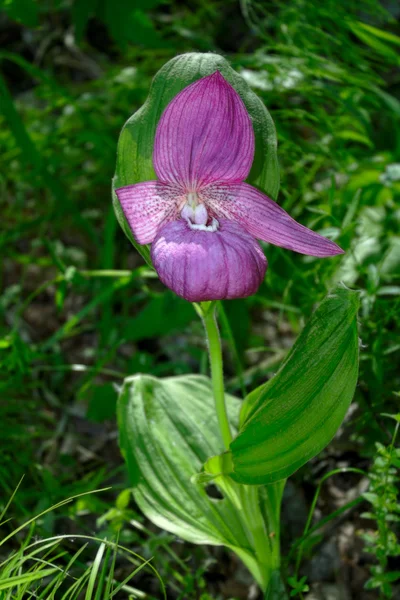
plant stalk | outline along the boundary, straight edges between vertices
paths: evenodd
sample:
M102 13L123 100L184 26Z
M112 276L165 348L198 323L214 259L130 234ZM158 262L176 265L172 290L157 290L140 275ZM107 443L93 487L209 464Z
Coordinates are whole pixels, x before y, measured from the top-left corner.
M283 600L288 598L281 586L279 572L280 564L279 517L284 481L266 487L252 486L247 486L236 483L229 478L221 474L213 480L223 493L231 499L239 513L248 537L248 548L232 548L245 564L261 588L267 595L268 600ZM214 399L219 426L224 446L228 450L232 440L232 436L226 408L223 375L223 366L221 342L216 317L216 302L203 302L194 305L204 324L208 346Z
M223 442L226 449L229 449L230 442L233 441L226 408L223 375L223 366L221 342L216 317L216 305L214 301L210 303L201 303L201 314L205 329L208 345L213 392L219 426Z

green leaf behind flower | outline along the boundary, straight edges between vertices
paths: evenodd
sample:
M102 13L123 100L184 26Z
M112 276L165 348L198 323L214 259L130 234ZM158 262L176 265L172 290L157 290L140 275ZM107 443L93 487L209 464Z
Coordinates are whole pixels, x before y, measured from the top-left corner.
M152 159L156 128L162 113L170 101L183 89L195 81L218 70L240 95L252 119L256 144L254 162L247 181L261 189L275 200L279 190L279 170L277 156L277 141L275 128L271 116L260 99L249 87L242 77L235 72L224 58L216 54L208 53L188 53L176 57L165 64L155 76L146 102L126 123L122 130L118 145L116 170L113 182L113 203L117 218L124 232L146 261L151 266L149 247L138 245L127 223L114 190L119 187L140 182L156 179Z

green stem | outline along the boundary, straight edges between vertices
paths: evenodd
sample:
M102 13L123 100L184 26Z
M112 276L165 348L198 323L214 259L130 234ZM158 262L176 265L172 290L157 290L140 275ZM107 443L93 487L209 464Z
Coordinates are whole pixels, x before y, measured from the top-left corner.
M225 448L228 449L232 438L229 422L226 409L223 374L223 366L221 342L216 317L216 306L214 302L211 303L201 303L200 309L207 337L210 361L212 384L217 416L221 433Z
M275 534L272 530L271 515L268 510L267 519L264 520L260 510L260 500L259 496L260 490L257 486L243 486L242 498L244 519L247 524L252 537L252 543L261 573L263 582L262 589L266 589L270 579L272 571L279 568L279 544L278 547L278 555L276 551L277 546L276 539L269 536Z
M231 547L241 559L253 575L262 590L268 594L268 598L287 598L279 592L276 580L279 576L280 560L279 529L279 514L284 482L280 482L269 486L265 490L257 486L247 486L236 483L229 478L221 474L214 479L215 484L219 486L224 495L230 498L237 510L244 526L248 540L248 548ZM221 342L216 319L216 302L204 302L193 305L203 321L207 338L210 361L212 384L217 416L222 437L225 447L228 451L232 438L225 401Z
M280 507L283 490L284 482L279 482L265 487L261 486L248 486L236 483L221 474L214 480L225 496L229 497L239 513L248 538L248 548L232 548L245 564L261 588L265 592L270 591L269 599L282 600L287 596L282 592L272 593L274 589L280 589L278 583L280 567L280 548L279 523Z

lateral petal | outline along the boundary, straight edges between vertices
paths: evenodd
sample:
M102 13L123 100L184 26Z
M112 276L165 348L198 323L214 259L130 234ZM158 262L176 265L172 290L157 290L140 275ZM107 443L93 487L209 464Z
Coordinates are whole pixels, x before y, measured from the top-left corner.
M139 244L144 244L151 243L154 239L160 226L176 218L180 204L184 201L182 189L180 187L157 181L148 181L122 187L115 190L125 216L134 235Z
M302 254L320 257L326 257L345 253L342 249L335 243L295 221L292 217L274 201L249 184L242 183L229 185L214 184L202 190L201 197L214 216L234 220L241 224L248 232L256 238L272 244L292 250Z
M201 187L216 182L236 182L243 181L249 173L254 155L254 134L250 117L240 96L218 71L213 74L203 78L186 87L169 103L161 117L156 133L153 161L156 174L161 181L179 183L189 191L195 191Z

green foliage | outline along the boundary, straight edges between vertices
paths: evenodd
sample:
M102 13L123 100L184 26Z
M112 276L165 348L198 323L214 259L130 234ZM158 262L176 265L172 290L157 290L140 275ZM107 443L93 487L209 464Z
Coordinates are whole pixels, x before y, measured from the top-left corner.
M204 377L190 376L175 378L156 379L149 376L136 376L126 380L119 399L118 418L120 429L120 445L127 463L137 503L146 516L161 527L195 543L224 544L241 548L248 546L243 529L234 507L228 499L214 500L208 497L206 490L190 481L200 470L203 462L221 448L220 435L214 405L210 381ZM240 404L236 398L228 397L229 408L233 427L237 422Z
M24 532L18 550L10 552L0 565L0 591L8 594L3 597L18 600L31 596L53 600L57 598L76 600L85 594L85 600L109 600L121 591L135 594L140 591L132 588L132 580L143 569L147 567L155 573L159 580L163 597L166 598L164 585L156 570L150 563L119 543L118 534L114 542L88 535L75 535L66 534L40 539L35 536L40 519L66 504L76 500L78 496L66 499L44 511L2 537L0 547L12 537ZM123 555L130 566L129 573L121 582L115 578L116 565ZM3 520L17 492L17 488L0 514L0 526L4 527L10 519ZM92 559L88 551L92 550L97 548ZM78 540L78 549L73 548Z
M245 400L241 412L239 432L231 444L229 454L222 458L229 464L227 472L235 481L246 484L266 484L285 479L324 448L335 434L342 421L354 394L358 371L358 340L356 319L359 302L358 294L344 288L339 288L323 301L299 337L277 374L266 384L250 393Z
M215 497L212 490L198 473L207 458L221 451L223 447L214 402L211 383L208 378L192 375L181 377L157 379L153 377L138 375L125 380L118 402L118 417L121 449L127 464L136 502L145 515L159 527L197 544L224 545L236 552L255 577L262 588L269 579L269 572L277 569L279 558L276 547L277 540L268 539L268 520L264 521L263 511L269 512L274 527L279 531L279 523L277 519L284 483L264 490L234 485L222 477L213 478L220 491ZM234 396L226 398L232 429L236 426L239 416L240 403Z
M50 5L53 11L61 13L68 7L68 15L74 27L74 33L78 42L81 43L87 27L89 20L95 17L101 21L108 30L115 42L123 51L129 43L135 43L147 48L160 49L165 48L169 45L159 34L147 12L163 3L163 0L136 0L133 4L132 0L122 0L116 3L111 0L73 0L66 3L58 0ZM49 9L44 1L41 5L35 0L3 0L5 10L10 19L14 20L28 27L37 27L40 22L41 13Z
M36 27L39 21L38 18L38 8L37 3L32 0L3 0L4 7L6 11L8 16L12 19L17 21L29 27Z
M160 4L162 0L137 1L133 3L129 0L121 0L116 3L111 0L74 0L71 13L77 39L81 43L89 18L95 16L103 21L115 41L122 49L126 49L128 43L135 43L148 48L164 48L168 45L157 32L151 20L144 12L150 10Z
M361 536L365 544L365 550L374 556L378 564L371 567L371 577L366 583L366 589L378 588L384 598L393 598L392 584L400 579L400 570L392 570L389 566L389 560L400 557L400 544L395 529L396 525L400 522L399 476L400 462L400 448L396 448L395 445L400 423L400 413L392 417L396 422L395 428L391 444L387 447L380 443L376 444L377 454L369 473L370 485L368 490L363 496L370 505L370 510L361 516L376 522L376 531L365 531Z
M309 591L309 587L306 583L306 576L304 576L299 580L298 580L294 577L288 577L288 582L292 589L290 593L291 598L292 597L302 593L305 592Z

